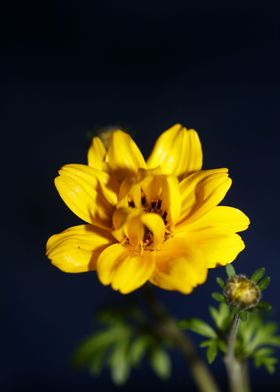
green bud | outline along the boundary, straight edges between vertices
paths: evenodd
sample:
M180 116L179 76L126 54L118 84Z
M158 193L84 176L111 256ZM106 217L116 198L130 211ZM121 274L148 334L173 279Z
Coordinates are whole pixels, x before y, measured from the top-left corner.
M224 289L224 293L227 303L241 310L245 310L250 309L254 307L259 303L261 296L261 292L257 284L243 275L236 275L227 280Z

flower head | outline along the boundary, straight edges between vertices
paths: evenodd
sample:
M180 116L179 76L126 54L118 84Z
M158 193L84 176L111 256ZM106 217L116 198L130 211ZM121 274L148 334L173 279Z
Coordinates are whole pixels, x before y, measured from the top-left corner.
M236 275L227 280L224 290L224 294L229 304L242 310L246 310L250 309L254 307L259 303L261 296L261 292L258 286L254 281L249 279L243 275Z
M120 130L111 132L107 147L99 137L94 137L88 153L88 165L71 164L63 167L55 181L56 188L67 206L87 224L73 227L51 237L47 243L47 255L55 266L66 272L82 272L96 270L101 283L125 294L137 289L148 281L166 290L176 290L188 295L194 287L206 280L208 269L232 262L245 247L241 237L235 233L247 229L250 220L238 209L218 205L223 199L231 185L227 169L202 170L202 151L198 134L193 130L188 130L177 123L159 137L149 158L145 161L138 147L128 134Z

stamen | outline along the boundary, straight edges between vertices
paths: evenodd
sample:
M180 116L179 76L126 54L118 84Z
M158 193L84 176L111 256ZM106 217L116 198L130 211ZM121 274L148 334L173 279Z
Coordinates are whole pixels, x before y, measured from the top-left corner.
M164 211L163 215L162 213L162 218L166 226L167 224L167 211Z
M155 200L151 201L147 199L142 189L141 191L141 207L145 213L155 213L159 215L163 220L165 227L164 240L166 240L172 236L167 219L168 213L166 210L162 210L162 200L160 199ZM139 245L138 249L142 254L147 248L152 251L153 239L153 234L145 225L144 229L144 233L143 238ZM135 202L128 195L128 206L134 208L136 207ZM129 241L128 237L127 239L128 243Z
M144 194L142 194L141 198L141 202L142 206L146 206L146 198Z
M143 245L145 247L151 245L153 242L153 233L146 227L144 228Z
M156 209L157 203L156 201L152 201L151 203L151 207L154 211L155 207Z

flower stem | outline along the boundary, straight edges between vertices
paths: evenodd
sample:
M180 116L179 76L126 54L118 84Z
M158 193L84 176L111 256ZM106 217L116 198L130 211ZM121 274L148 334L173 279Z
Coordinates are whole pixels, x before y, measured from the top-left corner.
M247 364L240 361L236 358L234 348L235 350L235 346L240 320L239 315L235 314L232 322L228 338L227 351L224 360L229 380L230 392L250 392L250 389L248 377L248 371Z
M190 371L192 377L197 387L198 391L203 392L219 392L219 389L213 376L204 362L200 358L190 338L180 330L178 328L175 319L172 318L162 304L157 301L154 295L152 288L147 285L143 288L144 298L149 309L157 321L156 332L160 337L171 341L178 349L180 351L186 362Z

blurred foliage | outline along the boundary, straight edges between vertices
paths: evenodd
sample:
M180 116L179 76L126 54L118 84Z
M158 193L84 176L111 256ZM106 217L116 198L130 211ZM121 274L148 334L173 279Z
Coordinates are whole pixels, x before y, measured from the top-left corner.
M169 349L177 346L164 333L165 316L161 314L159 319L152 313L147 312L138 302L127 297L121 302L100 308L95 320L95 331L80 344L75 353L73 363L77 369L88 367L91 374L95 376L99 375L103 369L109 369L113 382L118 385L124 384L128 379L132 371L144 362L148 363L157 376L164 380L171 376L171 363ZM244 283L244 275L236 275L234 268L230 265L226 267L227 278L226 282L219 276L216 281L220 291L213 292L212 297L218 302L217 306L210 306L209 310L212 321L211 325L205 321L197 318L182 320L177 323L178 329L191 331L205 337L200 346L206 348L206 356L209 364L213 363L220 351L224 356L227 351L227 342L233 319L237 314L240 319L240 323L237 338L235 344L235 356L241 363L249 359L253 360L256 367L264 366L268 372L274 373L276 362L274 347L280 347L280 337L277 333L277 325L273 322L265 320L265 313L272 308L267 302L261 301L254 303L254 307L244 309L240 306L232 304L229 300L226 287L228 282L238 281L238 276ZM265 276L265 268L259 268L249 279L253 287L262 292L269 286L270 278ZM153 306L151 300L146 297L146 303Z
M270 311L271 305L264 301L260 301L253 309L243 310L232 306L228 303L224 293L216 292L211 295L219 303L217 307L210 306L209 310L214 326L210 325L202 319L189 319L178 322L178 326L182 329L194 332L206 338L208 338L201 343L201 347L205 347L208 363L213 363L219 351L224 354L227 350L227 340L233 318L237 313L240 318L240 323L235 348L235 356L241 362L252 359L256 367L264 366L269 373L275 372L275 366L278 361L275 355L274 347L280 347L280 337L277 333L277 324L270 321L265 321L265 316L264 311ZM265 276L265 268L260 268L254 272L250 278L258 287L262 291L268 287L271 278ZM228 279L232 278L237 275L232 265L228 265L226 271ZM222 278L218 277L216 281L219 287L224 290L226 283Z
M156 375L162 379L168 379L171 373L171 361L167 349L170 344L157 335L156 332L146 314L139 308L130 304L121 307L114 305L101 309L97 316L100 327L84 340L78 347L74 356L73 364L77 368L87 367L92 375L98 376L105 367L109 368L113 382L118 385L124 384L128 379L132 369L138 367L143 360L147 360Z

